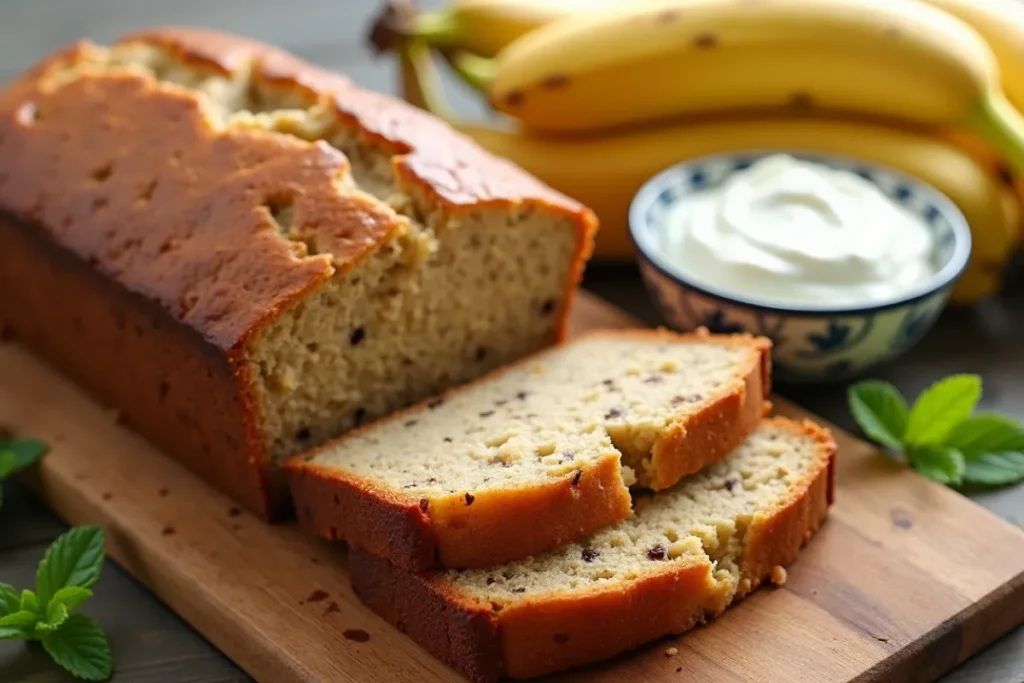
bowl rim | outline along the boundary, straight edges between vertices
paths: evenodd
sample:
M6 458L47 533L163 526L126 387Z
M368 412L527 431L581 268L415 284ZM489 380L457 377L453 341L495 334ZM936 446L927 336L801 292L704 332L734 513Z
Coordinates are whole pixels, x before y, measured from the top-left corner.
M887 165L857 157L802 148L762 147L707 154L672 164L650 177L635 194L628 208L628 233L637 255L663 275L680 285L713 299L767 312L803 316L833 316L869 314L907 306L926 300L952 287L968 265L973 245L970 227L965 216L949 197L929 183ZM712 284L694 282L691 278L666 264L657 253L652 253L638 236L647 209L660 195L670 178L686 168L719 160L730 159L763 158L775 154L785 154L809 161L839 161L849 165L880 171L928 196L928 201L938 208L951 227L954 237L953 251L947 263L934 274L927 283L898 297L870 304L856 304L834 307L816 307L812 305L781 304L729 292Z

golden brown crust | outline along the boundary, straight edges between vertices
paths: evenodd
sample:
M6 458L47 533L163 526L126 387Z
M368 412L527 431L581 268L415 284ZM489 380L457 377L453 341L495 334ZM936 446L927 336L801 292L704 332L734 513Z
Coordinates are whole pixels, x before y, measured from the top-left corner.
M818 446L820 456L801 484L795 487L797 492L772 512L758 512L747 531L745 553L741 563L741 574L750 577L768 577L776 566L785 567L795 559L800 549L820 526L834 500L835 462L839 450L829 431L807 420L800 422L777 420L776 424L794 433L801 433L813 439Z
M267 490L263 469L249 459L260 449L246 425L248 410L239 399L234 367L193 330L176 321L153 302L128 292L74 255L54 244L34 227L0 216L1 265L0 271L0 330L40 353L71 378L91 390L107 405L119 406L120 421L146 434L158 447L178 455L184 463L258 515L270 518L283 509L287 491Z
M402 623L402 630L440 659L477 683L492 683L502 676L521 678L533 677L604 659L664 635L681 633L716 613L724 602L724 588L712 582L708 563L679 564L637 582L624 591L621 585L555 594L520 601L497 612L460 591L441 573L413 574L360 550L350 552L349 570L356 594L372 609L393 624ZM773 512L758 515L748 532L747 548L742 563L739 599L770 576L774 567L789 564L827 515L829 490L834 469L835 445L827 431L815 425L777 418L771 421L777 426L811 437L818 445L815 463L803 479L792 486L786 501ZM469 630L467 622L479 623L489 617L490 627Z
M334 444L328 443L291 459L285 465L301 523L317 534L380 555L409 570L482 567L516 560L591 534L631 514L631 504L618 457L610 457L593 466L538 488L476 493L472 505L466 505L461 491L444 501L430 501L422 510L420 499L370 477L315 464L315 458ZM750 347L750 366L741 368L741 378L705 409L671 425L669 435L655 444L660 488L674 484L679 478L724 457L756 428L764 414L764 393L761 383L763 362L771 347L768 340L747 335L715 336L715 342ZM664 330L634 329L593 331L581 338L625 338L643 341L662 340L673 343L712 339L705 330L682 335ZM381 423L406 420L412 414L430 410L431 398L344 435L341 440L371 432ZM542 351L443 394L446 398L481 383L497 380L512 368L533 362L551 351Z
M30 312L0 310L1 320L98 395L122 410L149 437L230 493L257 514L273 517L287 491L268 469L249 377L247 344L261 328L311 294L334 273L352 267L400 230L406 219L363 195L339 192L334 183L350 166L345 155L327 145L267 131L227 129L216 123L197 94L138 70L109 69L63 78L68 69L102 60L103 48L81 40L41 60L0 93L0 211L18 220L17 231L33 230L56 249L36 249L31 270L53 276L55 289L63 286L51 268L65 254L130 295L151 302L167 315L166 325L192 329L210 348L190 352L175 367L202 365L208 350L225 370L216 376L231 413L211 409L197 392L194 403L171 414L151 386L147 395L116 389L117 379L85 371L83 353L64 341L73 320L69 313L44 326L29 319L63 312L43 305ZM336 100L338 114L364 141L401 154L393 159L399 184L454 213L491 205L539 209L568 217L576 228L579 260L588 254L597 223L592 213L505 162L494 158L441 122L397 100L360 89L344 77L313 66L269 45L214 31L183 28L159 28L127 35L119 42L161 45L185 64L223 75L251 69L253 85L288 91L299 101ZM158 376L153 359L183 355L168 347L145 353L125 339L119 358L123 376ZM303 255L304 247L281 235L269 208L280 201L292 205L294 220L322 253ZM171 435L178 414L188 415L189 427L209 442L230 431L233 446L218 446L212 455L196 450L195 440ZM569 303L584 266L580 260L569 271L556 339L564 335ZM0 242L0 270L14 249ZM203 386L207 379L194 378L190 386ZM17 240L13 229L0 234ZM112 307L121 296L110 293Z
M700 470L707 465L723 459L744 441L755 429L767 412L766 401L770 394L770 387L764 384L764 366L770 362L771 344L767 339L753 339L748 365L740 370L736 387L725 390L710 406L696 414L684 417L670 424L666 432L653 446L650 488L656 491L675 485L682 477ZM737 342L747 343L742 336Z
M421 571L437 567L467 568L489 566L525 557L593 533L631 515L630 496L622 481L620 460L614 456L535 489L476 493L470 505L462 492L433 503L384 486L373 478L335 471L299 459L288 464L291 493L299 513L299 521L309 530L330 540L345 540L349 545L385 557L405 569Z

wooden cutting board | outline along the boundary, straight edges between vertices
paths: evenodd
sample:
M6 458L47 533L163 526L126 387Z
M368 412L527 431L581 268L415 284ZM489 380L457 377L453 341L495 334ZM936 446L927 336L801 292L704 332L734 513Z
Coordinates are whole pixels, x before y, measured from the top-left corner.
M551 679L557 681L680 683L897 683L933 680L1024 620L1024 533L960 495L890 463L863 442L837 430L840 447L837 501L828 521L792 567L784 588L762 589L710 624L680 638L668 638L612 661ZM380 683L457 681L461 678L359 604L348 585L345 550L305 535L292 525L269 527L240 511L226 498L116 423L116 414L97 405L60 376L19 347L0 344L0 424L43 439L54 446L31 483L62 517L74 524L101 523L108 529L108 553L257 680L272 683L323 682ZM632 325L631 318L598 299L582 295L574 319L574 331ZM779 413L807 417L804 411L779 400ZM664 655L670 645L680 649L674 658Z

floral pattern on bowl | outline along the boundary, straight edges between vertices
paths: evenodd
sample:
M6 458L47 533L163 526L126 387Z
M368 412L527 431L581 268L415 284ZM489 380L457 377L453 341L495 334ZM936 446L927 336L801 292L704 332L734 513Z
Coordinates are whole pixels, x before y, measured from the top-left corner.
M792 382L822 382L847 380L907 352L924 337L946 305L950 290L967 263L971 247L969 227L959 210L935 189L895 171L870 163L829 155L784 151L796 157L855 172L879 187L886 195L922 219L935 237L933 261L937 273L927 288L897 300L876 305L832 309L778 305L724 292L692 282L664 262L657 247L658 230L664 216L674 203L689 193L715 187L735 172L747 168L759 158L777 150L768 150L713 156L679 164L652 178L637 195L630 210L630 228L644 282L668 325L684 332L702 326L719 333L751 332L774 340L773 361L777 378Z

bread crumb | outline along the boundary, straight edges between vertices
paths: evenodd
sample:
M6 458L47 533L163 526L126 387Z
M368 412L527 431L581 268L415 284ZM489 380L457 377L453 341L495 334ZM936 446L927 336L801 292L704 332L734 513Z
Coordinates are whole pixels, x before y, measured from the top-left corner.
M752 587L750 579L745 577L740 581L738 589L741 594L745 594L750 591Z
M672 657L678 654L678 648L674 647L670 647L665 650L665 655L668 657Z
M639 376L642 372L642 371L639 365L634 364L626 367L625 374L628 376Z
M773 583L778 586L783 586L786 582L788 575L787 570L781 566L775 566L771 572L770 578Z
M673 359L669 359L661 363L659 367L660 370L667 373L671 373L677 371L679 368L679 362Z

